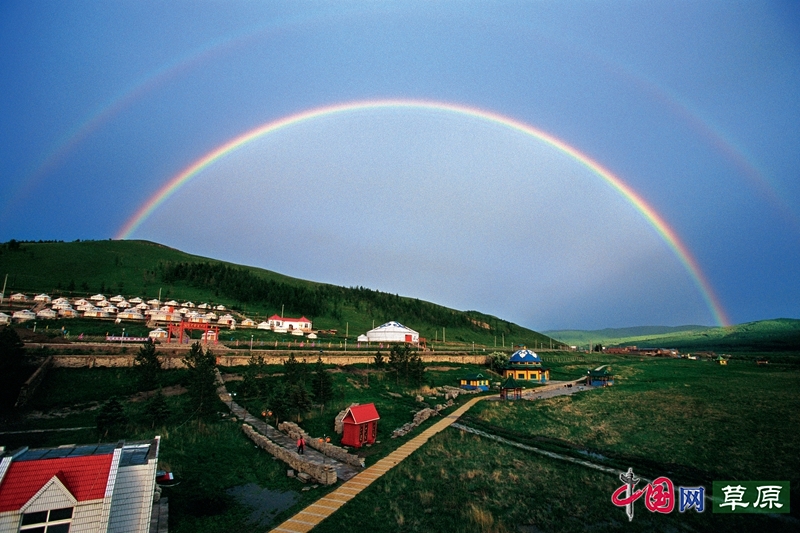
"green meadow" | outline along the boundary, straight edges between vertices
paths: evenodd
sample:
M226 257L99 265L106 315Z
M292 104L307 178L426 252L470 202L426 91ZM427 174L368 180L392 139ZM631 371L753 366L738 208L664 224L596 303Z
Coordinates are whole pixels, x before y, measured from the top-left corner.
M715 515L708 509L703 513L674 511L668 515L649 513L640 502L633 522L628 523L624 510L611 504L611 493L622 484L615 476L518 449L450 427L319 526L322 532L367 527L377 531L446 531L454 527L467 531L611 531L619 529L669 531L755 531L759 530L796 531L800 488L800 433L796 429L800 423L800 369L795 364L768 368L737 360L724 367L706 361L609 357L602 362L611 364L617 378L614 387L530 402L480 402L460 422L527 445L625 470L631 466L638 475L652 479L664 475L680 486L704 485L710 493L712 480L790 480L792 493L792 516ZM558 364L564 373L578 372L577 363Z
M512 402L481 401L459 422L516 442L624 470L630 467L641 477L669 476L677 485L711 487L712 480L790 480L793 515L744 516L687 513L651 514L638 502L634 521L629 523L623 509L611 505L610 494L622 483L613 475L547 457L452 428L445 430L315 529L324 532L366 528L377 531L610 531L619 529L669 531L761 530L796 531L800 489L800 433L795 430L800 424L799 368L796 360L764 367L738 359L723 367L707 361L571 354L567 352L544 357L556 379L578 378L599 364L610 364L615 375L615 386L548 399ZM78 431L2 435L2 443L9 449L19 445L39 446L102 440L93 427L98 407L112 395L123 399L129 421L124 437L130 440L162 435L161 466L175 472L182 482L164 493L170 497L171 531L219 532L253 526L252 510L228 495L227 490L251 483L266 489L297 492L297 502L274 517L273 526L330 490L322 487L302 491L303 485L285 475L286 466L255 448L242 434L238 423L223 415L200 420L193 416L186 394L169 395L170 419L157 427L148 423L133 369L53 369L24 413L7 423L6 430L92 426ZM333 418L338 410L352 403L376 402L380 415L378 444L360 451L370 465L413 436L391 440L390 431L411 420L412 412L424 406L414 398L419 393L432 406L431 386L454 383L461 374L483 369L466 365L430 364L426 373L426 386L411 390L370 365L330 368L336 392L328 406L316 406L300 417L300 424L313 436L332 435ZM185 371L164 371L161 385L176 388L185 380ZM236 392L246 367L220 369L235 379L228 382L229 391ZM269 407L262 398L237 398L253 412ZM281 365L265 368L265 380L280 380Z
M770 354L780 357L782 352L796 353L800 347L800 320L783 318L779 318L723 327L690 326L672 327L642 327L586 331L568 330L546 332L550 335L569 345L577 345L585 348L590 344L607 346L636 346L640 348L675 348L685 351L709 351L726 352L747 357Z

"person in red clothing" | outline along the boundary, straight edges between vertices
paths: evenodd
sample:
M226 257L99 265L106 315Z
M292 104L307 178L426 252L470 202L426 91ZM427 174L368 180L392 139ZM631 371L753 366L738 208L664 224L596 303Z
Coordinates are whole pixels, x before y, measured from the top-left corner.
M303 455L304 454L305 442L304 438L302 436L298 439L297 444L297 453L301 455Z

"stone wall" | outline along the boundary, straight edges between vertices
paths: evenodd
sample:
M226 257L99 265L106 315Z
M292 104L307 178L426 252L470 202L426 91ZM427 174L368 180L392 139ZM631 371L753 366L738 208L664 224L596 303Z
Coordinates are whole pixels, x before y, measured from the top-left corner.
M80 367L132 367L136 353L113 355L61 355L57 354L53 355L55 367L75 368ZM486 355L468 355L446 354L437 355L427 354L421 354L422 361L426 363L439 363L446 362L466 364L486 364ZM345 353L332 353L327 352L320 355L324 364L346 365L357 364L370 364L374 362L374 355L349 355ZM217 355L217 364L221 366L245 366L249 363L250 353L240 355ZM164 369L183 368L183 354L171 354L165 355L159 352L159 359ZM267 352L253 351L253 354L262 355L266 364L281 364L289 357L289 351L278 354ZM316 362L318 355L299 352L294 352L298 360L310 363ZM211 346L212 354L215 349Z
M15 404L15 407L20 407L25 405L29 401L44 378L47 372L53 365L53 357L49 356L44 361L22 386L19 393L18 398Z
M363 468L365 459L349 453L345 449L323 441L311 437L295 423L289 422L283 422L278 425L278 429L290 436L293 440L297 440L302 436L305 440L307 445L319 451L325 455L343 463L356 467Z
M257 432L249 424L243 424L242 428L244 432L255 444L275 457L288 464L295 470L308 474L318 483L326 485L331 485L336 483L337 479L337 475L333 466L329 465L319 465L305 459L295 452L282 447L273 442L263 435Z

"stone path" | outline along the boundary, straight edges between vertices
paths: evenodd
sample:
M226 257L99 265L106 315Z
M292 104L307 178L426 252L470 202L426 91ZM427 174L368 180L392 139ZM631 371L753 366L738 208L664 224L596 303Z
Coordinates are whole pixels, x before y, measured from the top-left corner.
M254 416L234 401L231 395L227 390L217 370L217 393L222 401L228 406L233 415L253 427L253 429L265 436L280 446L292 451L297 451L296 441L259 418ZM333 459L311 448L307 445L304 452L304 456L307 461L320 465L332 465L336 471L338 480L346 481L352 478L362 470L360 469Z
M479 401L484 400L485 396L472 399L438 422L404 444L388 455L343 484L338 489L324 496L272 530L272 532L295 533L302 533L307 532L333 513L384 474L427 442L430 438L451 425L463 414Z

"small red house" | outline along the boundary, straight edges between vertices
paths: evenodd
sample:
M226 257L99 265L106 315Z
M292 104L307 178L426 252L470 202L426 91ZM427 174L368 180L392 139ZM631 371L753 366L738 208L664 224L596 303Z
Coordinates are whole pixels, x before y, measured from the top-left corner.
M348 446L359 448L365 444L371 444L375 442L377 435L377 425L380 417L373 403L363 405L351 406L347 411L343 419L343 431L342 444Z

